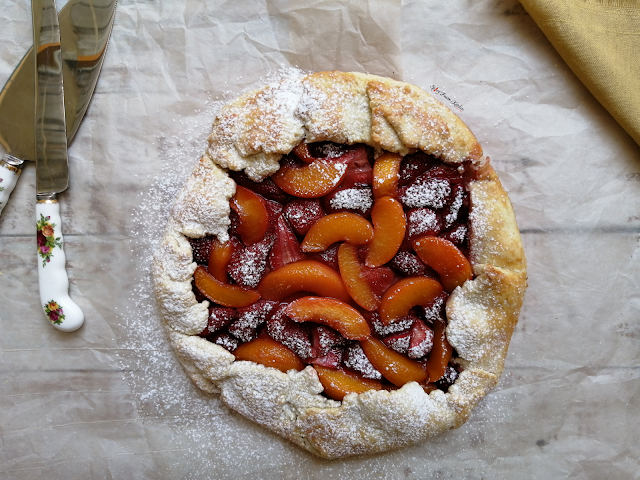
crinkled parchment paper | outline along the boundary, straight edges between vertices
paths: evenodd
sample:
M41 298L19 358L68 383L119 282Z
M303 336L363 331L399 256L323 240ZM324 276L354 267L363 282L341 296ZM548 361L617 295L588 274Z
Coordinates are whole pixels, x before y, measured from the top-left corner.
M38 303L33 204L36 176L29 164L0 219L0 472L2 479L295 478L469 478L638 478L640 450L640 272L640 149L577 80L521 6L514 0L432 2L410 1L224 1L177 0L161 2L121 1L98 88L70 153L71 187L61 196L71 293L87 315L85 327L73 334L60 333L46 324ZM451 107L474 131L510 193L522 232L529 263L529 289L499 387L480 404L471 420L461 428L414 447L371 457L329 462L314 457L229 410L191 385L167 344L152 297L149 266L174 195L205 148L210 124L220 103L254 87L289 66L309 70L358 70L408 81L427 89ZM5 81L30 44L31 14L27 0L4 0L0 6L0 84Z

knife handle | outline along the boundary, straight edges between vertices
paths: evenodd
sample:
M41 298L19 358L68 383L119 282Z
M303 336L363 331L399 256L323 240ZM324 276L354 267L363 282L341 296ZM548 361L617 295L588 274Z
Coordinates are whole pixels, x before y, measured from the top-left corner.
M84 321L84 314L78 306L69 296L69 281L66 270L66 259L63 248L62 222L59 205L53 194L45 199L38 199L36 207L37 243L40 301L46 316L54 327L61 331L70 332L76 330L81 327Z
M9 197L15 186L22 169L24 161L7 154L0 161L0 214L8 201Z

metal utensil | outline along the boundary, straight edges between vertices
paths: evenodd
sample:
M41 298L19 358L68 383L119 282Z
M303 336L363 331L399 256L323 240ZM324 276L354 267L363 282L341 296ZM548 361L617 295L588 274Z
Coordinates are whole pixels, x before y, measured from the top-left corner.
M63 247L62 224L57 194L67 189L69 178L61 50L58 17L54 0L32 0L35 61L35 133L36 187L37 192L36 217L38 253L39 257L38 266L40 298L45 314L55 327L64 331L74 331L84 323L84 313L68 295L69 284L66 268L66 259Z
M61 38L63 83L65 87L65 108L67 145L71 144L87 109L99 76L115 15L116 0L70 0L59 13L60 34ZM30 49L18 65L0 93L0 143L8 153L0 161L0 213L6 204L19 176L25 160L35 161L34 116L34 49Z

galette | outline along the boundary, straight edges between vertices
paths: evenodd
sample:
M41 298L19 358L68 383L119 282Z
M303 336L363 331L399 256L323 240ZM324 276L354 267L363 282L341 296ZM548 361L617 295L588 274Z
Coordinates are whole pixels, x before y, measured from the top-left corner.
M510 200L474 135L456 115L426 92L410 84L361 73L325 72L306 74L297 71L225 104L215 118L208 147L174 202L160 246L154 258L153 274L156 298L171 343L187 374L200 389L219 396L227 406L313 453L328 458L375 453L410 445L464 424L475 406L498 382L526 289L526 265L521 239Z

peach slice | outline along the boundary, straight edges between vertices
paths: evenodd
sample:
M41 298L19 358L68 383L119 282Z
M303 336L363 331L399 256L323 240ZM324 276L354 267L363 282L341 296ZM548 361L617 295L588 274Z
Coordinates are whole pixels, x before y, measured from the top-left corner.
M450 292L468 280L472 279L473 273L471 264L461 251L450 241L439 237L433 237L429 236L420 238L413 243L413 248L421 260L427 265L434 269L440 276L441 281L445 291Z
M245 289L237 285L231 285L223 283L210 274L204 266L198 266L194 273L194 277L195 285L204 296L213 302L220 305L230 307L244 307L252 304L261 298L258 291Z
M375 161L373 168L373 192L374 198L380 198L384 196L396 197L397 193L398 181L400 177L400 168L403 157L399 154L386 152L378 157Z
M369 311L376 311L380 304L380 300L373 292L370 284L363 274L358 254L358 247L348 243L342 243L339 248L338 253L338 262L341 276L347 290L355 302L361 307Z
M446 337L446 324L442 321L438 320L433 323L434 339L434 343L432 349L427 358L426 369L428 376L429 382L435 382L441 378L445 373L447 365L451 359L453 351L453 347L449 343Z
M238 347L234 352L236 359L250 361L275 368L285 373L290 370L294 369L300 371L304 369L305 365L302 361L292 350L278 342L268 337L264 336L243 344Z
M223 243L216 239L212 242L210 255L208 263L208 272L219 281L223 283L229 283L227 268L231 259L234 249L234 244L230 241Z
M361 345L367 357L375 368L388 380L395 385L400 387L409 382L414 381L419 383L424 382L427 378L427 373L420 363L405 356L387 347L379 340L372 337L360 342Z
M423 382L419 384L423 389L425 393L429 394L434 391L438 389L436 384L434 383Z
M371 334L368 324L364 318L356 309L341 301L331 298L308 296L295 300L288 305L285 312L290 318L297 322L310 322L319 323L330 327L336 330L345 338L351 340L362 340L368 338Z
M425 277L407 277L398 281L386 291L382 299L379 311L381 321L383 325L387 325L404 317L409 313L410 309L417 305L425 306L429 306L437 296L442 293L442 287L439 282L431 278Z
M309 148L309 144L302 142L295 147L292 152L298 159L307 164L309 164L318 159L312 155Z
M339 274L339 273L324 263L314 260L302 260L297 262L291 263L272 271L265 275L258 286L258 291L264 299L279 301L301 291L311 292L326 297L332 297L348 303L351 299Z
M377 199L374 203L371 215L374 229L374 234L369 246L365 264L370 267L378 267L392 260L397 253L404 239L406 228L406 219L402 205L392 197L387 196Z
M238 214L239 222L236 231L241 238L244 244L248 246L259 241L264 237L269 225L269 216L265 201L261 196L242 186L236 186L236 192L230 202L231 208Z
M327 215L321 218L311 227L304 239L301 246L302 251L307 252L319 252L325 250L331 245L339 241L346 241L355 245L361 245L370 242L374 234L374 230L371 224L365 219L359 215L347 212Z
M345 396L350 393L354 393L359 394L369 390L381 390L382 386L381 382L377 380L367 379L356 373L343 370L337 370L315 365L314 368L323 387L326 395L335 400L342 401Z
M288 194L303 198L318 198L324 196L338 186L343 179L347 169L347 165L345 163L329 159L315 159L312 163L306 164L301 166L293 162L283 162L278 171L271 177L278 187L279 187Z

